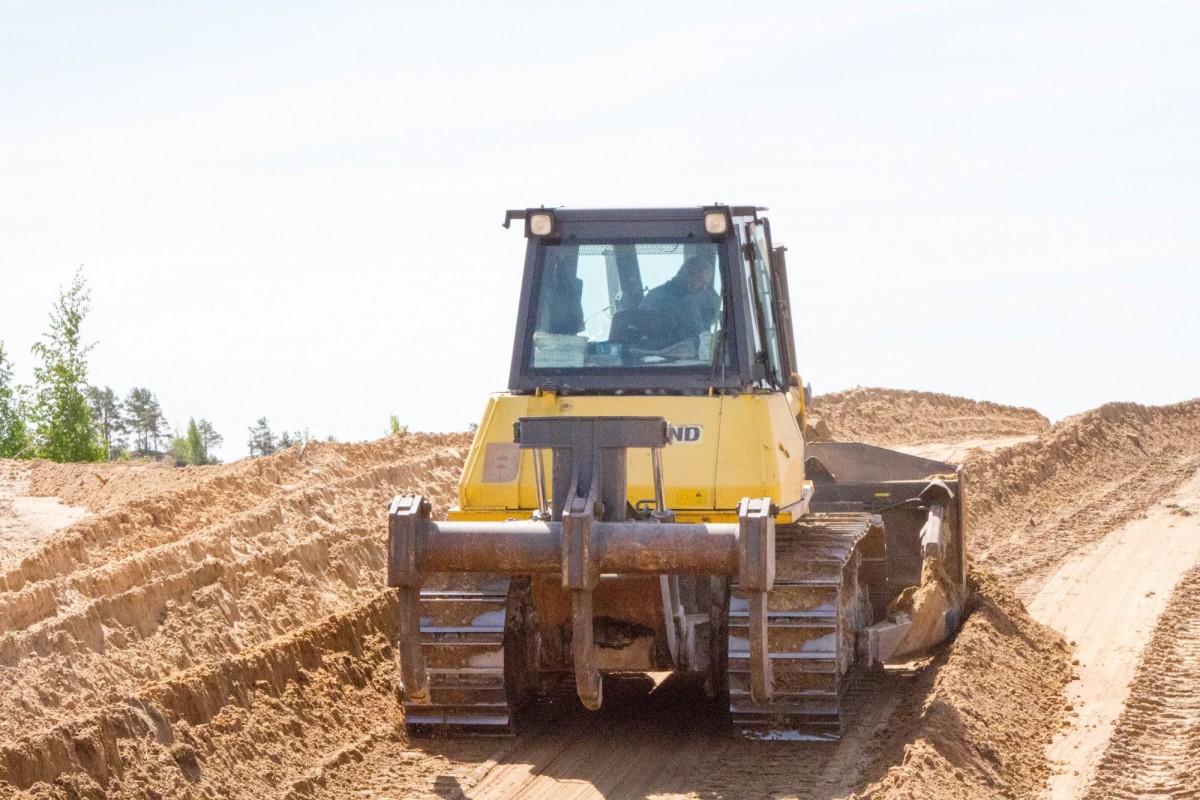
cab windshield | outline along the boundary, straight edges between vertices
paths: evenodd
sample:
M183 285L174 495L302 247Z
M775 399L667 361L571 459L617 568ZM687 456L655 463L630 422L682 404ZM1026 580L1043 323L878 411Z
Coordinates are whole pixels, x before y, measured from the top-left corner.
M534 289L537 304L531 366L535 368L676 367L710 366L721 331L722 295L719 247L710 243L658 241L546 244L539 286Z

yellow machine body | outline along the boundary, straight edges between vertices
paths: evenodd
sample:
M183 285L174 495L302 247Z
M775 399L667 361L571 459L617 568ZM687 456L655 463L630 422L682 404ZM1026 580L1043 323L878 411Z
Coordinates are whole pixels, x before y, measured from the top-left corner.
M770 497L782 510L777 522L791 522L793 509L799 513L805 493L804 442L797 419L801 399L794 393L765 392L735 396L579 396L495 394L491 396L464 468L459 490L459 505L448 513L452 521L498 521L513 518L527 519L538 506L533 450L522 450L513 441L514 422L523 417L582 416L662 416L672 425L672 444L663 450L665 500L681 522L736 522L738 504L743 497ZM634 451L628 456L628 499L631 505L654 498L650 451ZM543 451L545 474L549 475L551 454Z

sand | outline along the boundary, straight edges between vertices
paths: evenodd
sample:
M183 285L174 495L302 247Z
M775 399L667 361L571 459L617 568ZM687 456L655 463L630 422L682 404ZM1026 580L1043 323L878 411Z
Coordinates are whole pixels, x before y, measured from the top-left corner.
M65 504L56 496L30 496L30 474L33 470L33 464L0 459L0 572L5 572L17 565L21 559L35 551L52 533L84 517L88 513L85 508Z
M1180 798L1200 796L1200 690L1196 689L1200 670L1200 568L1194 568L1184 575L1167 601L1164 612L1142 656L1110 741L1095 768L1094 777L1083 796L1090 800L1109 800L1115 798Z
M1051 427L1046 417L1031 409L1020 408L926 392L867 388L856 388L813 398L811 425L822 427L829 438L840 441L858 441L885 447L922 445L936 443L988 440L1042 434Z
M36 465L32 482L97 512L60 532L0 577L0 780L5 789L62 792L103 790L112 796L204 794L235 789L238 796L275 796L278 786L304 782L313 770L369 735L395 735L403 719L394 697L397 678L389 634L394 613L383 587L382 529L387 503L396 490L419 491L447 502L452 496L469 437L458 435L391 439L367 445L320 445L226 466L172 470Z
M1151 409L1126 403L1106 406L1052 426L1034 411L924 393L861 389L820 398L814 404L827 434L964 458L974 554L969 615L959 636L923 661L861 678L846 700L850 729L838 744L754 743L731 738L720 717L704 710L699 687L675 679L615 681L600 715L551 710L540 724L516 739L408 740L397 695L393 598L383 587L385 504L397 492L422 492L441 510L452 505L469 435L411 435L358 445L319 444L252 461L207 468L0 462L0 577L0 797L788 798L934 798L1189 796L1200 760L1196 671L1200 664L1200 570L1192 567L1194 480L1200 467L1200 402ZM54 497L89 514L38 526L15 510L32 497ZM1096 592L1095 574L1112 584Z
M1200 562L1200 471L1186 483L1142 517L1110 532L1094 548L1067 561L1047 581L1030 604L1031 615L1075 641L1079 678L1066 696L1074 715L1073 724L1058 736L1048 753L1059 768L1051 781L1051 797L1055 800L1074 798L1093 781L1098 760L1104 755L1118 718L1129 701L1129 689L1140 657L1183 576ZM1200 716L1190 720L1200 726Z
M892 445L892 449L909 454L953 464L964 464L978 457L1022 443L1034 441L1038 438L1036 434L991 438L972 438L958 441L932 442L916 445Z

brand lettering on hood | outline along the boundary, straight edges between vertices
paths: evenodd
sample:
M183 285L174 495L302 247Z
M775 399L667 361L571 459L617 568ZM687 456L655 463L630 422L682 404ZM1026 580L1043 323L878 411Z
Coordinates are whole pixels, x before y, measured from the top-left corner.
M697 443L701 440L702 428L700 425L686 425L674 425L670 426L670 439L673 444L692 444Z

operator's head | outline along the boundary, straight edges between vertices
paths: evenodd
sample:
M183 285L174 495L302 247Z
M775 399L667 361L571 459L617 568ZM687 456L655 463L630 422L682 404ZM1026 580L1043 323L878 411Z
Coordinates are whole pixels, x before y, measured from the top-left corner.
M699 256L692 256L683 262L677 275L692 294L699 294L713 286L714 269L711 263Z

